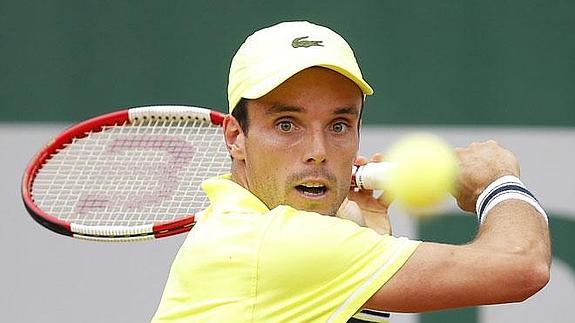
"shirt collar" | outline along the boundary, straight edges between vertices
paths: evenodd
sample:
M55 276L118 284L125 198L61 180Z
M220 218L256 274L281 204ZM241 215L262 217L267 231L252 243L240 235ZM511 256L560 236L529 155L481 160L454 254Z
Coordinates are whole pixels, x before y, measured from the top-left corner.
M205 180L201 185L202 190L206 193L211 203L210 207L217 211L248 212L254 212L261 213L268 212L269 208L258 198L242 186L231 180L231 174L227 174L218 176Z

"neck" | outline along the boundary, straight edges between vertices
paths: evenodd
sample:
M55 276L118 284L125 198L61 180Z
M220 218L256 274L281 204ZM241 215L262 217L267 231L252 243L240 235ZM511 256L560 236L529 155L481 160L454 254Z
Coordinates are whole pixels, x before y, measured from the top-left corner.
M248 185L247 177L245 169L245 162L243 161L238 161L234 160L232 163L231 172L231 176L233 181L245 188L247 190L249 190Z

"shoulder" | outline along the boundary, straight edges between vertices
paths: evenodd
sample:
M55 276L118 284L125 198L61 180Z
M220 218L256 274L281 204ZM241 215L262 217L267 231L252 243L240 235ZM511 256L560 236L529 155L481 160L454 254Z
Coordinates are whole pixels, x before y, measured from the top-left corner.
M388 235L382 235L369 228L359 226L355 222L333 216L322 215L314 212L309 212L297 210L289 206L282 205L275 208L269 212L270 217L268 231L273 234L267 238L284 239L291 242L296 237L300 240L310 240L314 241L319 240L329 239L332 245L341 242L351 243L356 240L377 242L388 239L393 239Z
M389 235L382 235L369 228L362 227L351 221L321 214L296 210L288 206L280 206L270 211L270 217L268 226L264 232L261 249L264 256L272 258L287 257L292 261L303 263L313 262L318 265L325 265L334 268L338 266L346 267L363 259L371 261L390 254L413 241L403 238L396 238ZM277 263L285 262L275 259Z
M311 313L320 308L339 317L350 317L395 273L413 251L417 243L411 240L379 234L371 229L359 226L351 221L309 212L302 212L286 206L282 206L270 211L268 225L261 240L258 256L257 287L259 298L262 302L277 302L285 304L299 304L301 313ZM260 311L265 311L265 307L260 307ZM312 301L309 295L315 295Z

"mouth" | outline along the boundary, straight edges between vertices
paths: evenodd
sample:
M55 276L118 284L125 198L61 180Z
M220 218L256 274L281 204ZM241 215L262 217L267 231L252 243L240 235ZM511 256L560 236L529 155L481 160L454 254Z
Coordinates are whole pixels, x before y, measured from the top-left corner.
M302 194L307 197L315 198L324 196L327 193L328 189L324 184L316 182L308 182L295 186L296 190Z

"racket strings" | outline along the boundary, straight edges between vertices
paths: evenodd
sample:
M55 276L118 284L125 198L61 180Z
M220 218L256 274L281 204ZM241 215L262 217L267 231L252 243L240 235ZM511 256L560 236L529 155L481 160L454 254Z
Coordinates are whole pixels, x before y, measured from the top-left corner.
M229 172L230 158L222 139L222 127L195 120L145 120L137 124L125 124L106 127L100 131L92 132L81 138L76 138L51 157L38 171L32 189L32 194L36 204L47 213L72 223L95 226L134 226L168 221L197 213L208 206L207 198L200 188L201 182L207 178Z

